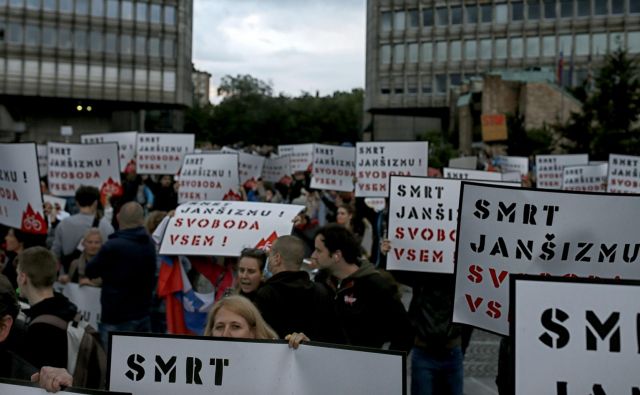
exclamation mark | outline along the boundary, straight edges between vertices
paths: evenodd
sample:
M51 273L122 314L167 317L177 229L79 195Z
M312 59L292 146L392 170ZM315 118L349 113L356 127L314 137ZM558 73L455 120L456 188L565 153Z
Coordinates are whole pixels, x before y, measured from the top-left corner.
M111 159L107 158L107 163L109 167L110 165L110 160Z
M284 211L281 211L279 215L279 217L282 217L284 215Z
M27 171L23 172L24 183L27 183L28 182L27 177L27 173L25 172Z
M228 238L229 237L225 236L223 238L222 246L225 247L226 245L226 241L227 243Z
M419 166L423 165L421 164L422 160L420 158L419 161Z

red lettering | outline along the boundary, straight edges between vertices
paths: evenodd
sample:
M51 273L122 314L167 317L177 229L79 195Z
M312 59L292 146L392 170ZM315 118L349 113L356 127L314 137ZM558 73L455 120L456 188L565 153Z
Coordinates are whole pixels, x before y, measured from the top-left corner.
M473 299L471 295L465 293L465 297L471 312L475 313L480 305L481 305L483 301L483 297L478 297L474 299Z
M483 278L482 273L484 269L480 266L476 265L470 265L469 270L470 274L467 276L468 280L474 283L478 283L482 282Z
M489 268L489 272L492 280L492 282L495 288L499 288L508 276L509 272L503 270L499 273L501 274L496 275L496 270L493 268Z

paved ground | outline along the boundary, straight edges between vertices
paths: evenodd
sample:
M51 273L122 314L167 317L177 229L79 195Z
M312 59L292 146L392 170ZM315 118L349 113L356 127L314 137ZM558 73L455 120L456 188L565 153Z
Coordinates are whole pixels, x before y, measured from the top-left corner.
M476 329L474 329L469 346L466 353L464 362L465 372L464 395L497 395L497 389L495 383L495 378L497 373L497 369L499 342L499 336Z

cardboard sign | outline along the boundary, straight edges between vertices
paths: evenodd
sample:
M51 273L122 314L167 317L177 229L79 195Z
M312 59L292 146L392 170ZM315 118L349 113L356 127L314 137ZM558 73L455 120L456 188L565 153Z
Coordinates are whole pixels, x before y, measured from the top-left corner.
M640 310L638 303L640 296L640 282L613 281L572 281L554 278L546 280L515 276L512 282L512 301L515 305L512 323L512 336L515 364L515 394L524 395L552 394L557 395L582 394L640 394L640 381L638 377L640 328Z
M97 134L89 134L81 135L81 144L92 144L114 142L118 144L119 149L120 171L124 173L127 166L134 165L135 163L137 132L134 131L130 132L121 132Z
M607 192L614 193L640 194L640 156L634 156L610 154L609 159L607 190Z
M588 154L577 154L573 155L536 155L535 159L536 163L536 185L538 189L554 189L558 190L562 189L563 169L566 166L587 165L589 162Z
M595 194L541 190L519 189L475 184L463 182L459 218L456 263L456 283L453 320L505 335L508 333L508 278L510 273L547 274L559 276L640 279L640 246L637 235L637 224L640 220L640 196Z
M606 192L606 187L608 168L608 164L601 164L599 165L567 166L563 168L563 178L562 189L570 191L605 192Z
M529 168L529 162L527 157L507 156L498 156L497 159L497 163L501 168L501 173L514 172L519 172L521 176L528 176Z
M255 247L274 240L279 236L291 234L294 219L305 207L296 205L262 203L238 201L203 201L199 202L191 202L181 205L176 209L176 213L169 223L163 237L160 249L160 255L196 255L239 256L243 248L250 247Z
M43 200L45 203L47 202L51 204L53 208L54 208L58 211L64 211L66 207L66 204L67 200L63 198L59 198L49 195L43 195Z
M428 167L428 142L358 142L356 148L356 173L357 177L356 192L356 197L387 197L389 193L389 177L393 175L414 176L426 176Z
M0 144L0 223L29 233L42 234L47 234L47 224L44 218L43 203L40 186L40 179L38 175L38 169L36 151L36 145L32 143L21 143L17 144Z
M259 155L255 155L240 151L235 150L227 147L223 147L222 152L225 153L232 153L237 154L238 168L239 179L241 184L243 184L250 180L256 181L261 177L264 164L266 158Z
M349 147L315 144L314 149L311 184L311 188L328 190L332 190L350 192L354 191L355 165L355 147Z
M44 177L48 175L48 163L47 144L37 144L37 160L39 173L40 177Z
M94 186L100 190L107 185L121 188L118 149L117 143L91 144L75 144L55 143L49 142L48 147L49 189L52 195L59 196L74 196L76 189L83 185Z
M500 173L502 174L502 181L507 182L514 182L519 184L520 185L522 184L522 180L523 178L519 172L508 172L504 173Z
M120 334L111 333L111 343L108 386L111 390L129 391L137 395L212 394L302 394L311 395L340 394L406 394L405 358L402 353L378 350L325 345L318 343L301 344L298 349L292 349L283 341L266 341L185 336Z
M501 173L476 170L457 169L449 168L444 168L444 178L456 179L463 180L478 180L499 181L503 180L503 176Z
M275 183L282 182L282 180L292 174L289 156L282 156L284 157L270 158L266 158L262 171L262 179L265 181Z
M49 394L51 393L39 387L38 387L36 383L31 383L27 381L14 380L1 378L0 381L0 394L15 395L42 395ZM123 395L132 395L128 392L117 392L105 391L71 387L64 390L55 392L60 395L75 395L79 394L96 395L104 394Z
M486 142L497 141L503 141L508 139L508 134L506 116L503 114L482 114L481 117L481 124L482 140Z
M450 159L448 165L451 168L462 169L475 170L477 166L478 158L475 156L464 157L454 158Z
M179 177L178 203L183 203L189 201L214 200L223 200L228 193L237 193L239 186L237 153L220 153L218 154L187 154L182 165Z
M454 268L456 231L461 181L452 179L392 176L390 182L390 195L388 229L388 237L392 247L387 256L387 269L440 273L454 273Z
M78 312L81 313L83 318L88 322L97 330L99 322L101 321L101 305L100 301L101 291L101 287L87 286L81 286L76 283L69 283L65 285L62 294L78 307Z
M195 143L195 134L186 134L168 133L164 134L156 133L138 133L137 138L136 152L137 168L137 174L154 174L173 175L178 174L185 155L193 152Z
M296 144L292 145L278 145L278 154L281 156L288 155L290 159L291 172L306 171L310 171L313 163L313 144Z

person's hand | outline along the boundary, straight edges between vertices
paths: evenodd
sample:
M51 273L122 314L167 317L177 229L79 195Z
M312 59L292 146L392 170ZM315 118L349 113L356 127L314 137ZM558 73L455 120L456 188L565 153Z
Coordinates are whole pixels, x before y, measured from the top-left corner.
M381 254L386 255L391 249L391 243L389 239L383 239L380 243L380 250Z
M94 284L92 280L86 277L81 277L83 278L80 278L78 283L79 283L80 286L94 286Z
M289 343L289 347L295 349L297 349L301 343L301 342L306 341L310 341L310 340L304 333L300 332L300 333L295 332L284 337Z
M58 282L60 282L62 284L66 284L70 282L70 278L67 274L63 274L58 277Z
M38 383L39 386L49 392L57 392L64 389L66 387L72 386L73 382L73 378L65 368L57 368L45 366L39 372L32 375L31 378L31 382Z

